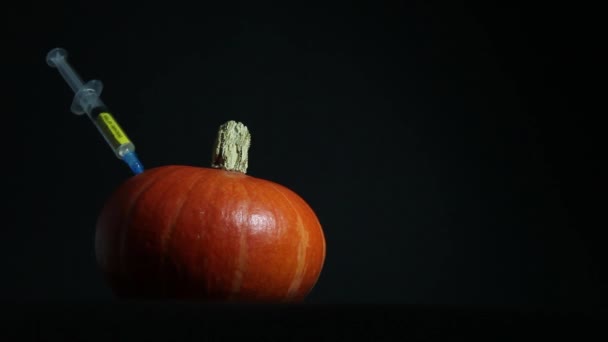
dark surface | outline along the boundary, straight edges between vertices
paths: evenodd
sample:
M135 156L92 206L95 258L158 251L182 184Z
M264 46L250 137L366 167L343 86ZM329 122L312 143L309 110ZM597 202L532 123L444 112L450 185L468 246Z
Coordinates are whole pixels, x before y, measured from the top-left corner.
M69 113L72 94L57 72L46 65L45 54L58 45L68 50L71 62L85 80L100 79L106 84L102 97L135 144L146 168L169 164L209 166L211 146L218 126L231 118L245 123L253 133L249 174L283 184L300 194L313 207L325 229L328 255L323 273L308 302L313 303L387 303L503 307L544 306L590 308L605 305L604 199L605 179L599 179L605 153L597 147L604 134L591 104L600 92L591 86L598 43L593 10L557 5L532 7L519 5L481 7L392 1L361 5L326 5L320 6L203 3L199 9L171 7L150 2L144 7L71 5L48 2L29 8L27 4L8 7L4 84L5 149L3 167L7 205L0 248L0 299L106 300L112 298L96 267L92 245L97 213L112 189L130 176L128 168L116 159L87 119Z
M124 302L118 304L86 302L77 304L72 302L54 303L46 302L47 306L21 304L10 308L13 316L0 322L0 337L9 340L73 340L100 341L132 339L139 341L194 340L237 340L318 341L341 341L450 340L477 337L499 341L564 339L581 340L601 340L606 334L604 326L607 317L605 312L564 311L557 309L498 310L485 307L461 307L398 305L343 305L339 306L321 305L290 306L272 305L247 306L239 305L202 305L174 302L170 303Z

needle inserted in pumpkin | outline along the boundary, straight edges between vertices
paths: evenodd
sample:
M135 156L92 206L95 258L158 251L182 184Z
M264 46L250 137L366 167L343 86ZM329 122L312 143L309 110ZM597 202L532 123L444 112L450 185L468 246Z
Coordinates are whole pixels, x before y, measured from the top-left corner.
M86 113L96 126L106 141L113 150L118 158L126 162L132 171L136 174L142 173L144 169L135 152L135 146L130 140L116 121L100 97L103 87L102 81L94 80L84 83L67 61L67 51L61 48L54 48L47 55L46 60L49 66L57 68L61 75L75 93L74 99L71 106L71 110L74 114L81 115Z

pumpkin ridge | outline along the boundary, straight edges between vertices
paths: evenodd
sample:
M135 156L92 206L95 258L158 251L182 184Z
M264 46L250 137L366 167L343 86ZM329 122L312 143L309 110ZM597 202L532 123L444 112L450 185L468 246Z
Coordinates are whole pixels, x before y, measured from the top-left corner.
M245 276L247 273L247 267L249 256L249 251L248 238L250 237L249 230L241 228L240 234L239 245L239 254L237 260L237 266L232 284L232 290L231 297L234 297L240 290L244 281ZM237 182L241 187L247 198L250 198L250 190L247 183Z
M297 266L291 283L285 296L286 300L290 300L300 287L305 275L306 263L307 245L309 240L309 233L305 230L299 210L294 205L292 201L285 195L281 189L271 182L269 182L270 187L276 192L280 194L286 201L292 209L297 218L297 225L299 234L301 239L296 250Z
M164 274L165 270L165 264L167 252L169 242L174 232L176 223L181 215L185 204L188 201L193 189L199 184L201 180L208 176L204 173L201 173L199 177L194 180L184 196L183 196L180 204L178 208L176 209L175 214L172 218L171 222L168 226L167 230L163 234L161 245L161 251L160 255L161 259L159 263L159 275L164 279L166 279Z
M120 270L122 271L124 279L129 278L129 273L127 269L127 264L125 260L125 251L128 229L131 224L132 216L135 207L135 203L139 200L144 193L148 191L157 183L163 178L158 176L159 171L152 180L133 197L128 206L128 211L125 216L122 228L118 231L122 232L120 239L119 256L118 258L120 266ZM180 169L171 169L166 172L162 172L166 176L170 174L179 170Z

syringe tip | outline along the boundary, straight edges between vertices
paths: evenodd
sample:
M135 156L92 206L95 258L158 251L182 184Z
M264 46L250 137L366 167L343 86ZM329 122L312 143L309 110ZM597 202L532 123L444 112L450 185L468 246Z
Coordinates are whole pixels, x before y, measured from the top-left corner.
M123 157L123 159L127 164L130 168L134 174L139 174L143 172L144 170L143 166L139 160L135 152L127 152Z
M138 162L137 163L131 164L129 164L129 168L130 167L132 172L137 175L138 174L143 173L144 169L142 164Z
M48 65L52 67L57 67L56 61L64 59L66 59L68 55L66 50L62 48L54 48L47 53L46 60Z

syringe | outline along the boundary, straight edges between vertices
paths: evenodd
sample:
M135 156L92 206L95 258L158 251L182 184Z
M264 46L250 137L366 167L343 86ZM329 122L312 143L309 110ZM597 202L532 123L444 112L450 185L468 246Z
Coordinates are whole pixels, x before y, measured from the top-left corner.
M100 97L103 87L102 81L96 80L92 80L84 84L78 75L67 61L67 51L61 48L55 48L48 52L46 59L49 66L57 68L61 75L75 93L74 99L71 106L71 110L74 114L81 115L86 113L96 126L106 141L113 150L118 158L126 162L132 171L136 174L142 173L144 169L135 152L135 146L130 140L118 124L108 109L102 101Z

